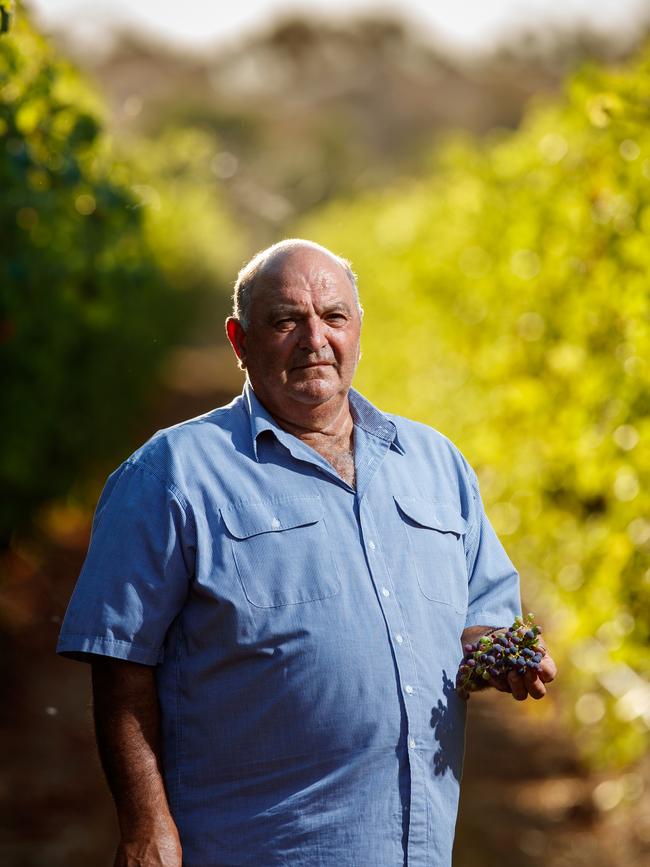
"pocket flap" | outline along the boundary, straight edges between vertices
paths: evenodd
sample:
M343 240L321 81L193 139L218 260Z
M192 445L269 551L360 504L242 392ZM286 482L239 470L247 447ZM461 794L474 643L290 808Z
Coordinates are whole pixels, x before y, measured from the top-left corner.
M222 518L231 536L242 539L261 534L276 532L317 523L322 517L322 503L319 497L303 497L276 501L258 501L233 504L221 509Z
M467 528L467 523L455 506L447 504L434 502L418 498L404 496L394 497L396 503L400 511L406 515L409 519L420 526L444 532L450 532L460 535L466 534Z

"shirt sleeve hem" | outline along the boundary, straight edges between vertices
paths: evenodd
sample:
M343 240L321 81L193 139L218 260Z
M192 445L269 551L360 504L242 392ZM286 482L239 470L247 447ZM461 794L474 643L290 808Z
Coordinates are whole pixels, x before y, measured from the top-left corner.
M91 662L93 656L106 656L118 659L154 666L161 661L161 650L141 647L122 640L96 636L62 635L58 642L56 650L57 654L78 661Z
M506 628L511 626L516 615L521 613L519 612L513 613L512 609L504 609L499 610L474 612L468 615L465 622L465 628L476 626L497 627L502 626Z

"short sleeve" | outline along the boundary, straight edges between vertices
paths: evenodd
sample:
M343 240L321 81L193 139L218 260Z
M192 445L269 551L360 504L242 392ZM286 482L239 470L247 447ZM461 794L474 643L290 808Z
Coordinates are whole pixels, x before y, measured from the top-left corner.
M161 661L163 645L168 628L184 604L193 572L195 533L188 506L174 489L167 485L145 464L128 460L109 477L96 509L88 553L64 618L57 647L58 654L88 662L96 654L152 665Z
M468 610L465 626L487 625L492 626L509 626L521 612L519 576L497 536L484 510L476 474L469 467L472 498L469 530L466 540L466 547L469 581L469 595Z

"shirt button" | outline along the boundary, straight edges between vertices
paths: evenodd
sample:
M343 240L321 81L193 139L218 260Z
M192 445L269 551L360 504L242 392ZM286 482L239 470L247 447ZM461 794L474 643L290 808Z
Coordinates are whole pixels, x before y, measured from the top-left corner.
M413 737L409 737L408 742L408 744L409 748L414 749L416 745L415 739Z
M410 695L413 694L414 690L414 689L410 684L406 684L404 688L406 693Z
M388 588L384 587L382 587L381 590L381 592L384 597L388 597L390 596L390 592Z
M280 528L281 524L280 520L276 517L273 517L272 521L271 522L271 528L276 529Z
M401 645L402 644L404 640L402 635L399 633L398 632L395 636L395 641L396 639L397 643Z
M375 550L376 546L374 542L372 540L370 541L369 541L368 545L371 550Z

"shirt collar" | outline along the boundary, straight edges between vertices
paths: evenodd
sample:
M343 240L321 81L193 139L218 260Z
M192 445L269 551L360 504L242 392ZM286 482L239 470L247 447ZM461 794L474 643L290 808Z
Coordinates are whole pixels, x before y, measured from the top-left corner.
M399 441L396 425L390 418L375 407L357 391L351 388L349 392L349 401L354 424L360 427L369 434L385 441L400 454L404 454L404 450ZM244 404L247 410L249 417L252 442L256 460L259 460L257 449L257 441L259 436L266 431L271 431L281 442L288 433L281 428L257 398L248 378L244 384L243 394Z

